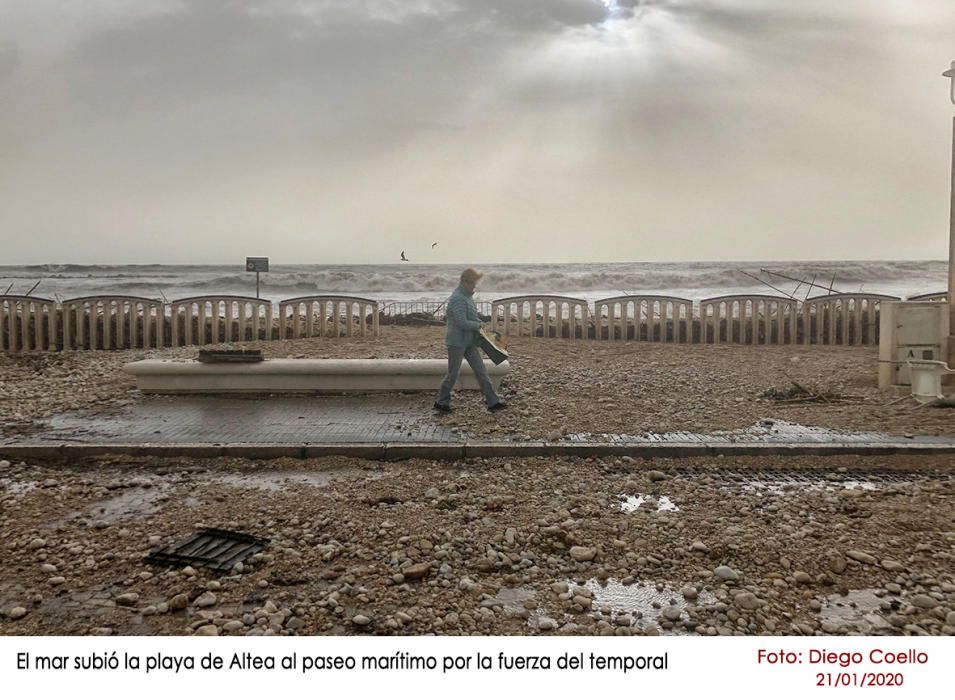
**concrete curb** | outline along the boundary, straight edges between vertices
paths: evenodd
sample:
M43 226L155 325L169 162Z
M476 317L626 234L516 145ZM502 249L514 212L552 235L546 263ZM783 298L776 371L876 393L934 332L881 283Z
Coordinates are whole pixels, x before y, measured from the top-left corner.
M298 459L334 456L343 456L376 460L396 460L416 458L436 460L459 460L467 458L514 457L596 457L679 458L715 456L770 456L899 455L930 456L955 454L955 440L949 442L823 443L707 443L687 442L623 444L619 443L478 442L474 443L223 443L53 444L30 444L0 445L0 459L47 459L84 458L111 455L204 458L228 456L255 459L294 458Z

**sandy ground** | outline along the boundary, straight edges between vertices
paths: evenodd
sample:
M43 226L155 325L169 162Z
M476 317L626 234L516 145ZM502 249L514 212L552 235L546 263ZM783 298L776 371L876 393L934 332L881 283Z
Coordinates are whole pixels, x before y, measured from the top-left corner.
M477 393L468 392L455 397L455 413L437 418L477 436L543 438L581 432L631 434L672 431L703 431L746 428L765 418L844 429L884 431L895 434L955 435L955 409L931 408L913 411L910 401L887 407L894 394L877 390L877 350L872 348L712 346L526 338L515 338L510 342L512 372L505 381L503 396L512 407L502 414L487 414ZM147 357L195 358L196 347L153 351L83 352L16 356L0 355L0 427L5 435L28 431L48 415L66 410L111 408L142 399L131 378L120 371L123 363ZM379 338L310 339L241 344L263 349L267 357L445 358L442 327L383 327ZM828 393L841 398L827 403L787 403L763 397L766 392L791 390L793 380L816 393ZM422 411L429 411L433 396L422 396Z
M781 458L668 460L472 460L454 464L415 461L379 463L348 459L248 461L120 458L65 464L0 464L0 634L661 634L955 634L955 482L949 458ZM178 542L202 525L237 529L272 540L265 549L231 572L154 567L142 561L150 550Z

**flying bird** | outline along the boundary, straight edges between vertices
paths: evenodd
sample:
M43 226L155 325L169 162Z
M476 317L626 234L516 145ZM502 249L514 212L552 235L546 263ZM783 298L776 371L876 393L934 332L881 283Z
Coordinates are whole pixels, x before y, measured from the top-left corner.
M405 251L402 251L401 254L401 261L408 261L408 260L405 255Z
M438 242L434 242L431 246L432 249L438 245Z

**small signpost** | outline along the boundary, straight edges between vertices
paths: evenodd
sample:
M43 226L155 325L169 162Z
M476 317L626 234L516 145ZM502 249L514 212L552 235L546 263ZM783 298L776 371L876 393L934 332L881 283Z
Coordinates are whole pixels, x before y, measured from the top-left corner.
M256 272L256 298L260 298L260 273L269 271L269 261L268 257L246 257L246 271L252 272Z

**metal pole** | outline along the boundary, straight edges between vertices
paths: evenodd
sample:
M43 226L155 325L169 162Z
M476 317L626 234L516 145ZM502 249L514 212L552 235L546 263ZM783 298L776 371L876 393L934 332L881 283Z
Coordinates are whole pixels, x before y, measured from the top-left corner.
M260 298L260 272L256 270L256 299Z
M952 158L951 190L950 197L950 226L948 285L947 296L949 316L949 326L947 342L948 365L955 368L955 117L953 117ZM952 90L955 91L955 85Z

